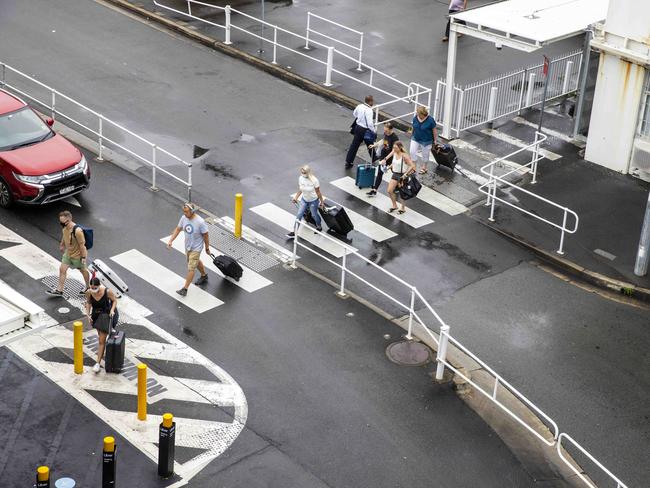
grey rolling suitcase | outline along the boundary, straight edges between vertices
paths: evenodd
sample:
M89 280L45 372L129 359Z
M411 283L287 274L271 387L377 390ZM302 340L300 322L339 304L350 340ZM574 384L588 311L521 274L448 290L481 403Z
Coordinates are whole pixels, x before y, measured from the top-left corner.
M128 287L124 281L105 263L99 259L95 259L89 266L89 270L91 274L98 278L105 287L109 288L119 297L124 293L128 292Z

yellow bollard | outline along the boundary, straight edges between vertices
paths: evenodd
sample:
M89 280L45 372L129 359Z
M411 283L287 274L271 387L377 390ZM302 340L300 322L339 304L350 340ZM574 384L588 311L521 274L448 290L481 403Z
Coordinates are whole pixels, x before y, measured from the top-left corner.
M173 415L170 413L165 413L162 418L162 423L163 427L168 428L172 427L173 419Z
M240 192L235 195L235 216L234 221L235 219L234 230L234 236L239 239L241 238L242 232L243 205L243 196Z
M104 437L103 441L104 445L103 450L105 452L111 453L115 451L115 441L114 437L110 436L106 436L108 437Z
M80 321L75 321L73 324L73 348L74 370L75 374L83 374L83 323Z
M142 421L146 420L147 416L147 366L141 362L137 367L138 371L138 383L137 387L138 391L138 395L137 418Z
M50 474L49 467L45 466L39 466L37 469L37 479L36 488L49 488L50 484Z

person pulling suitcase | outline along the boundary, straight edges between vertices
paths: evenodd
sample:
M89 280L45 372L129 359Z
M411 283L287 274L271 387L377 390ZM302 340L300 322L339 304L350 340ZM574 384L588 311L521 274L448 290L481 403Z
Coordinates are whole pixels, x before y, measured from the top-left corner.
M369 196L375 196L380 186L383 179L383 175L386 170L387 166L390 166L392 162L392 158L387 158L388 154L393 150L393 146L399 139L397 135L393 130L393 126L391 122L384 122L383 127L384 131L383 138L374 144L373 145L374 152L373 163L380 159L386 158L386 165L377 164L377 171L374 183L370 191L366 193Z
M103 286L97 277L92 277L89 283L89 288L86 293L86 314L92 327L96 329L98 334L98 338L97 361L93 368L94 373L99 373L102 366L102 360L104 355L106 342L107 338L111 332L117 325L119 318L119 313L117 309L117 299L113 291Z
M292 199L293 204L298 204L299 209L296 215L296 222L294 225L294 230L286 234L288 239L293 239L297 230L298 223L305 215L309 211L318 232L322 232L321 219L318 210L319 206L324 209L324 199L320 189L320 185L318 180L313 174L309 165L303 165L300 169L300 175L298 181L299 190Z

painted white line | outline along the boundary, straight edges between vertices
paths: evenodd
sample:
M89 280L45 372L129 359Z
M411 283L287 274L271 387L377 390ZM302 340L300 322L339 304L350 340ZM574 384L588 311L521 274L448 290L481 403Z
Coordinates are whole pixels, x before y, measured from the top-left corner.
M360 214L332 200L325 196L326 199L339 206L345 209L353 225L355 230L367 236L373 240L379 242L381 242L391 238L397 236L398 234L382 226ZM290 197L294 197L293 193Z
M202 313L222 305L222 301L192 284L190 286L186 297L182 297L175 292L181 288L185 279L153 260L136 249L132 249L121 254L111 257L112 260L121 266L171 297L187 306L198 313Z
M359 189L355 184L354 178L344 177L331 182L331 184L369 204L379 209L398 220L403 222L412 227L417 228L433 223L433 220L412 210L407 207L407 211L401 215L396 212L389 213L388 210L392 205L389 197L380 193L372 197L366 196L367 189Z
M455 139L453 145L454 147L464 149L468 151L474 152L480 159L484 159L486 162L486 164L490 162L500 158L500 157L490 152L484 150L472 144L467 142L460 139ZM512 167L513 169L516 168L521 167L521 165L512 161L503 159L502 161L504 165ZM469 170L465 169L464 171L466 172Z
M435 190L423 185L416 198L430 205L435 207L452 216L463 213L469 209L467 207L455 201ZM383 176L383 181L389 182L391 177L388 171Z
M212 262L212 260L207 258L203 259L204 265L207 269L215 273L222 278L228 281L250 293L258 290L272 284L272 282L255 272L241 264L243 271L242 276L239 281L224 276ZM176 239L172 244L173 248L181 253L185 256L185 251L184 244L181 239ZM211 246L211 251L215 256L224 254L212 246ZM169 240L170 235L160 239L165 245Z
M555 130L544 127L542 129L543 133L555 138L559 139L572 144L580 148L586 147L585 143L577 140L568 135ZM518 116L511 120L519 124L527 126L537 129L538 124L527 120L522 117Z
M485 134L500 140L517 147L525 148L531 144L530 142L526 142L499 131L496 129L482 129L481 132ZM552 152L545 149L540 149L539 153L546 158L553 161L560 159L562 156L558 154ZM532 152L533 151L532 147L527 149Z
M267 203L250 208L251 211L272 222L278 225L288 232L294 230L295 215L271 203ZM338 245L334 238L327 238L315 233L310 226L301 226L299 236L300 239L306 241L332 255L339 258L346 254L345 249L342 245Z

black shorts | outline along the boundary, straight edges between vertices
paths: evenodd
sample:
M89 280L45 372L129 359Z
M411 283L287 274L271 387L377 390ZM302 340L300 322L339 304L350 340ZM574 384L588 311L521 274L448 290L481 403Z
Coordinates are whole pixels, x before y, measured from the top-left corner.
M93 313L91 315L92 327L99 331L109 334L111 329L107 330L110 320L105 320L105 319L98 321L97 320L101 313L107 316L110 314L102 312ZM110 324L110 328L116 328L119 318L119 313L116 308L113 318L112 324Z
M393 172L391 178L393 180L398 181L402 178L403 174L404 173L397 173Z

